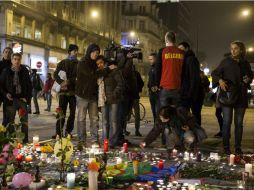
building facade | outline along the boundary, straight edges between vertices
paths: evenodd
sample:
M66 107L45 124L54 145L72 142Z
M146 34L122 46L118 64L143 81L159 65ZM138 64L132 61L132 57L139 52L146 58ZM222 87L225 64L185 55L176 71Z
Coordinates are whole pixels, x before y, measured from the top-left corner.
M1 26L0 31L1 54L4 47L9 46L14 47L14 51L21 51L23 55L23 63L34 69L36 69L45 77L47 72L53 72L58 62L63 59L66 58L68 45L73 43L79 45L79 57L83 56L87 46L91 43L97 43L103 49L109 44L111 40L120 41L120 27L117 27L119 21L115 18L121 19L121 2L112 2L107 4L102 1L91 2L73 1L31 1L13 0L0 3L0 22ZM97 11L95 15L91 15L91 11ZM108 14L109 10L117 11L110 14Z
M171 2L159 3L159 5L158 5L160 10L159 14L161 18L165 21L166 26L171 30L177 33L177 40L178 42L183 41L187 41L191 43L192 43L190 33L191 35L191 22L192 24L191 13L187 1L181 2L176 1L175 3Z
M148 71L150 66L148 61L148 57L150 53L156 52L164 46L164 36L167 30L167 28L159 17L159 9L157 3L149 1L126 1L122 3L122 19L121 32L122 30L121 44L124 45L136 44L135 48L136 47L142 49L143 57L142 61L135 61L136 65L136 68L140 73L145 83L145 87L143 90L143 95L146 95L148 93L147 86L148 76Z

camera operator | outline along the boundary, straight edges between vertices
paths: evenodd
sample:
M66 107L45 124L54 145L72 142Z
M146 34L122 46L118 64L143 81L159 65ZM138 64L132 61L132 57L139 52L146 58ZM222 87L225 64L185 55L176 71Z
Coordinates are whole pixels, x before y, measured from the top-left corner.
M116 140L115 145L119 145L121 146L126 141L124 137L124 135L128 135L130 133L126 131L127 122L128 118L128 113L130 113L136 93L135 94L135 90L139 90L137 88L137 82L135 68L133 62L133 53L129 52L120 52L122 53L118 53L117 59L118 65L118 67L122 74L124 81L124 91L121 99L118 106L118 126L116 134L117 136Z

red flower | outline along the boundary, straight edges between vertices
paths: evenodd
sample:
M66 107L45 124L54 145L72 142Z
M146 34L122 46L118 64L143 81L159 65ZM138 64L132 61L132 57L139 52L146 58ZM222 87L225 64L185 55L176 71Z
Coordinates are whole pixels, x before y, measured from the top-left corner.
M26 114L26 110L22 108L20 108L18 112L19 117L21 118L25 116Z
M62 111L63 110L59 107L57 108L56 109L56 113L61 113Z

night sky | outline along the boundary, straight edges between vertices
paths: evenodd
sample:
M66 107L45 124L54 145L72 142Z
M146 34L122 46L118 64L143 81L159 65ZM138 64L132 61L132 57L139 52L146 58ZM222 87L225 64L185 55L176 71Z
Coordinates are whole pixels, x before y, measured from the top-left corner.
M213 2L188 2L189 7L191 11L192 17L192 35L191 35L195 48L196 46L197 27L199 24L199 51L205 52L206 56L206 61L209 67L213 68L218 65L222 58L224 53L229 52L229 46L230 42L236 40L240 40L244 42L247 48L251 46L254 48L254 2L225 2L215 1ZM250 11L250 15L245 18L241 16L241 11L247 7Z

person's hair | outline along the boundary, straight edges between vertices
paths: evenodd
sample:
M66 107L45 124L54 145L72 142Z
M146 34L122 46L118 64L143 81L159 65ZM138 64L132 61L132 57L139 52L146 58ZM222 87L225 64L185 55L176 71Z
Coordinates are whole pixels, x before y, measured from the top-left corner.
M106 60L104 56L103 55L99 55L99 57L98 55L95 61L97 62L99 60L103 60L105 64L106 62Z
M234 41L230 43L232 44L230 45L234 44L238 46L240 48L241 52L241 57L245 57L246 53L246 48L243 42L239 41Z
M150 55L148 55L156 58L157 56L157 54L155 53L150 53Z
M5 47L3 51L3 52L7 49L11 51L12 53L13 51L11 47Z
M16 56L22 58L22 55L19 53L14 53L11 55L11 59L12 58Z
M170 118L174 115L176 115L176 109L174 107L170 106L163 106L165 107L161 107L159 111L159 116L161 116L166 119L169 119Z
M165 36L165 40L167 40L169 42L175 43L176 41L176 36L174 32L172 31L170 31L166 33Z
M178 46L182 45L185 49L190 49L190 46L188 42L184 41L182 41L182 42L178 44Z

